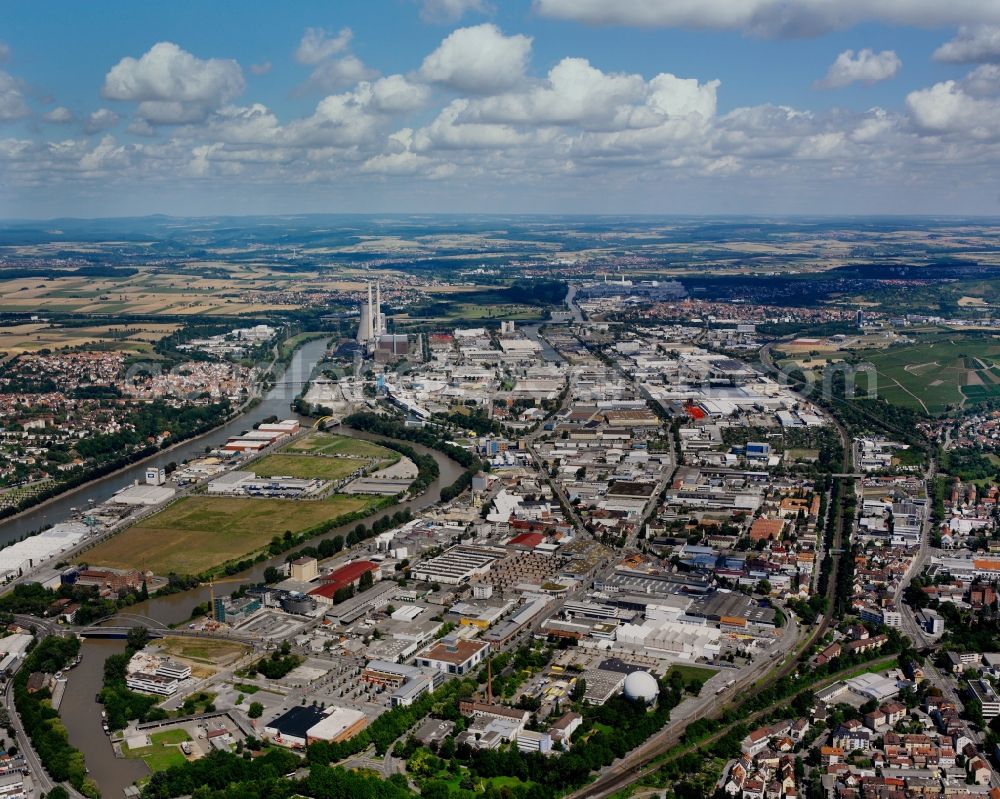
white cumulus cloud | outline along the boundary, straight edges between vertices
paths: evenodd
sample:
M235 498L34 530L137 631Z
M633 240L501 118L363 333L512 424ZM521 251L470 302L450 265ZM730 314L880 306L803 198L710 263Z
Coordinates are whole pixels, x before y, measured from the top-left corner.
M330 34L322 27L312 27L306 29L298 47L295 52L295 59L300 63L308 65L315 65L347 49L353 36L352 30L347 27L343 28L335 35Z
M325 62L317 65L302 88L327 92L333 91L348 86L352 86L364 80L368 80L377 76L378 72L368 67L356 56L349 54L344 57Z
M906 98L906 104L914 122L921 131L937 134L967 135L975 139L988 140L1000 138L1000 101L995 92L991 95L976 94L976 76L970 76L972 82L950 80L937 83L930 87L909 93Z
M847 50L840 53L828 70L824 78L816 83L817 88L838 89L857 82L870 84L895 77L903 63L894 51L886 50L877 53L870 49L866 48L858 51Z
M598 25L626 25L644 27L671 27L738 30L762 36L811 36L848 28L856 24L869 21L918 26L933 26L955 24L1000 23L1000 4L987 0L877 0L719 0L561 0L535 0L535 8L543 16Z
M245 86L241 68L235 60L214 58L200 59L171 42L159 42L138 59L125 57L107 73L101 94L108 99L139 102L139 115L152 123L175 124L204 118L208 112L240 94Z
M402 75L395 74L379 79L372 84L373 99L374 103L379 110L388 114L412 112L426 106L430 99L430 91L427 86L413 82Z
M1000 25L978 25L974 26L962 26L955 37L942 45L934 52L933 57L936 61L951 63L1000 63Z
M103 131L117 124L119 120L119 115L108 109L102 108L90 114L84 121L83 126L85 133L91 134Z
M661 123L667 118L697 114L707 119L715 114L717 81L701 84L695 79L682 79L665 72L647 82L638 74L608 74L594 67L585 59L565 58L553 67L546 79L519 91L481 99L472 103L469 115L481 121L561 125L578 125L586 129L617 129L651 127Z
M61 106L50 110L42 115L43 121L58 124L65 124L73 121L74 117L71 111L67 108Z
M457 29L444 39L437 49L425 58L420 70L421 77L428 81L442 84L459 91L477 94L493 94L512 88L524 80L524 72L531 52L532 38L519 34L505 36L497 26L490 22L476 26Z

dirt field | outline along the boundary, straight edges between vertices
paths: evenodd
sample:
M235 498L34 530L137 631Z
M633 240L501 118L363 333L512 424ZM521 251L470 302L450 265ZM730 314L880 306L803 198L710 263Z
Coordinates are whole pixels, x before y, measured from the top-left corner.
M318 501L196 496L186 497L86 553L86 561L93 565L150 570L159 575L178 574L198 574L216 566L256 551L287 530L297 533L313 525L349 512L363 509L376 502L374 498L336 495L328 499Z
M181 637L166 637L155 642L156 646L164 652L172 657L201 664L224 667L230 664L249 651L249 647L234 642L204 639L196 639Z

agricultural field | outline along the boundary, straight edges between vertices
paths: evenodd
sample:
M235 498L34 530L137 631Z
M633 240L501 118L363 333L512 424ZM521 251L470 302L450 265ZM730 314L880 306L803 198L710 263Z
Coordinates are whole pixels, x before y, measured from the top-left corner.
M268 272L248 270L244 275L236 273L226 278L208 278L198 274L172 274L140 270L136 274L102 277L78 277L69 272L65 276L30 278L0 281L0 312L40 312L161 315L236 315L277 310L293 310L295 305L261 302L256 290L263 289Z
M307 436L297 439L286 448L286 452L299 452L320 455L337 455L352 456L362 458L390 458L397 453L368 440L324 432L316 431Z
M888 402L935 415L970 406L980 401L1000 397L1000 339L935 335L926 337L911 345L896 347L877 353L866 353L865 359L877 369L877 395Z
M0 326L0 354L8 356L36 352L43 349L56 350L72 348L105 349L119 350L126 353L141 353L148 356L152 353L152 344L179 329L179 324L144 323L131 326L117 325L98 325L83 327L64 327L42 322Z
M458 303L448 315L451 319L470 320L501 319L508 320L529 320L539 318L542 314L540 308L518 304L503 304L493 305Z
M281 536L288 529L294 534L320 523L347 513L365 510L381 500L373 497L336 495L325 499L312 501L263 498L199 496L185 497L87 552L86 561L92 565L150 570L159 575L174 573L197 575L231 560L242 558L265 547L274 536Z

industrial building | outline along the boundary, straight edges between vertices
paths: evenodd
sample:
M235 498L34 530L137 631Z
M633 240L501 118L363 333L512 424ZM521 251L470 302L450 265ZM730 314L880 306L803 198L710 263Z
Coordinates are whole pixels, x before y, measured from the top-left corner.
M263 730L265 735L272 743L290 748L302 748L315 741L338 742L350 739L364 728L367 722L365 714L357 710L332 706L324 709L314 706L304 705L292 708L266 725Z
M415 659L416 664L421 667L433 669L450 674L463 675L468 673L482 662L489 650L490 646L487 642L461 640L453 636L449 636L433 644L418 654Z
M640 625L624 624L618 627L616 634L616 647L624 650L637 652L659 657L687 660L697 660L703 658L714 659L721 650L721 630L714 626L705 625L699 626L663 619L647 620Z
M468 545L456 545L438 556L415 565L411 573L414 579L443 584L456 585L468 581L471 577L487 573L494 562L506 556L506 551L497 547L479 547Z

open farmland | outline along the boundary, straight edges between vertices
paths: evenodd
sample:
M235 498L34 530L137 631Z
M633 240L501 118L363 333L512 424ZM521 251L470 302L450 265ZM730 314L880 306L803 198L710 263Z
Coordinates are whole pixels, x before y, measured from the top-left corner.
M128 326L118 325L99 325L83 327L64 327L42 322L0 326L0 354L13 355L34 352L44 349L55 350L78 347L85 348L116 349L127 353L151 353L151 344L178 329L178 324L145 323Z
M936 415L972 405L979 401L1000 397L1000 341L990 338L968 338L938 335L918 340L915 344L893 348L879 353L866 353L865 359L876 367L878 375L878 395L888 402Z
M93 565L150 570L158 574L199 574L229 561L247 556L266 546L274 536L281 536L288 529L294 534L327 520L372 506L377 500L370 497L335 495L327 499L314 501L277 499L194 496L186 497L85 553L87 562Z

